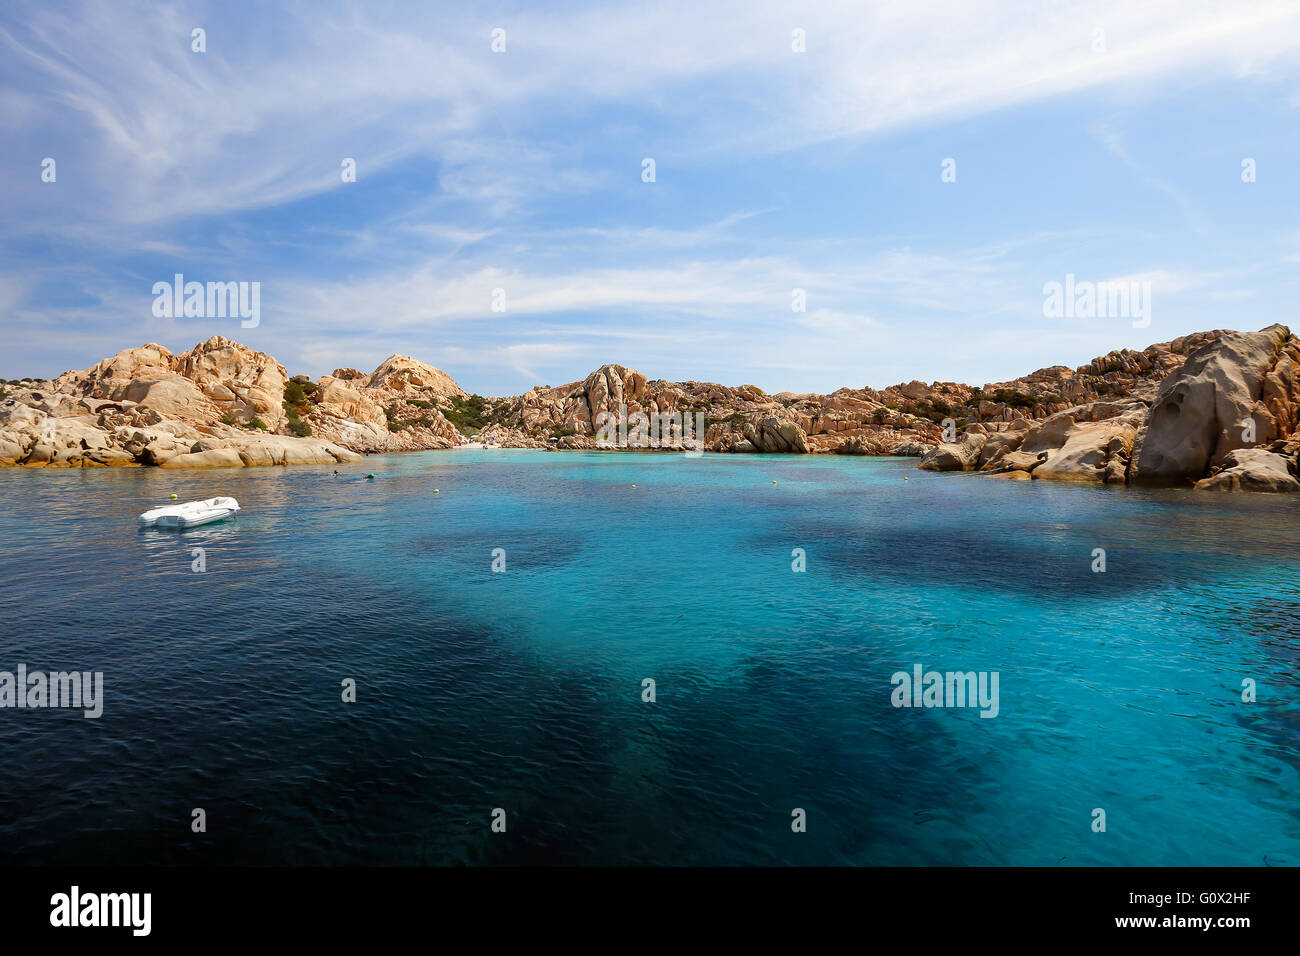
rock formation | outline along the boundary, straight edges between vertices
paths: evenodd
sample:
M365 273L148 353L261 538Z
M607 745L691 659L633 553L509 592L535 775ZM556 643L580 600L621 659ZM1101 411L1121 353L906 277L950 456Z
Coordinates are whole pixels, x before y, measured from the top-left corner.
M309 396L309 406L305 419L314 434L323 435L356 451L371 453L452 448L464 441L463 436L446 417L441 407L467 396L443 371L405 356L394 355L385 360L374 372L367 376L353 369L340 369L320 379Z
M1141 353L1115 352L1071 373L1059 366L1001 386L986 386L982 393L1004 394L1027 386L1029 393L1048 388L1056 396L1085 399L1076 405L1054 411L1052 402L1037 402L1033 412L1050 411L1042 420L997 423L1006 412L982 402L973 410L977 420L991 413L994 436L983 441L977 469L1001 474L1020 473L1036 479L1172 485L1208 490L1298 491L1300 346L1285 326L1275 325L1255 333L1216 331L1200 333L1151 347ZM921 467L934 470L972 470L970 433L980 425L968 422L966 434L957 442L941 445L922 459ZM993 438L1006 434L994 452L988 451Z
M1217 491L1300 492L1300 441L1277 441L1264 447L1236 449L1226 455L1222 464L1208 477L1196 482L1195 489Z
M177 356L156 343L126 350L87 369L48 381L25 381L0 392L0 464L83 466L140 464L173 467L286 464L354 460L357 454L453 448L472 436L487 444L521 448L596 449L599 425L625 417L634 436L638 422L675 420L654 447L681 447L677 426L702 427L706 451L914 456L927 471L978 471L1010 478L1122 484L1170 484L1209 490L1300 492L1300 345L1286 328L1276 324L1259 332L1204 331L1136 351L1119 349L1077 368L1052 366L1011 381L973 387L958 383L912 381L884 389L844 388L828 395L765 392L755 386L655 380L622 365L603 365L581 381L498 399L466 394L445 372L406 356L392 355L371 373L342 367L316 381L293 376L271 356L216 336Z
M1279 438L1276 412L1260 402L1266 379L1284 356L1290 362L1299 355L1287 329L1276 324L1258 333L1227 332L1193 351L1180 369L1161 382L1133 455L1132 481L1147 483L1179 483L1204 476L1211 468L1222 464L1230 452ZM1284 406L1280 415L1289 425L1294 423L1294 405Z
M0 464L72 467L139 465L198 467L341 462L359 460L357 452L320 437L284 434L291 420L284 401L289 375L272 357L217 336L178 356L156 343L125 350L85 370L65 373L52 381L28 381L7 393L0 405Z
M955 470L970 471L976 468L980 459L980 454L987 441L987 435L981 431L977 432L972 429L967 431L960 439L954 442L941 444L923 456L917 467L922 469L940 471L950 471Z

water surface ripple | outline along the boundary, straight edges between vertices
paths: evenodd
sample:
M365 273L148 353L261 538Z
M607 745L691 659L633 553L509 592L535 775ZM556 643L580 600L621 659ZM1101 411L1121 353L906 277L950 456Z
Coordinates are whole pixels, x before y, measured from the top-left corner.
M169 472L160 470L0 470L0 669L104 671L104 717L94 721L65 710L0 710L0 863L1290 865L1300 860L1300 502L1281 496L1227 496L1022 483L918 472L913 461L821 457L616 455L462 451L385 457L340 467ZM1000 672L1000 714L992 720L973 710L892 708L890 675L920 662L930 669ZM134 516L175 493L183 500L232 494L244 509L235 521L182 533L138 530ZM508 833L489 832L492 808L508 810ZM208 833L190 832L193 808L206 810ZM790 831L794 807L808 811L807 833ZM1107 833L1091 832L1093 808L1107 810ZM1107 572L1092 573L1092 549L1106 549ZM357 703L341 702L343 679L357 681ZM657 702L641 702L641 681L657 681ZM507 572L492 573L493 548L505 549ZM1258 702L1241 702L1245 678L1257 682ZM205 549L207 572L191 572L194 548ZM807 572L791 572L794 548L805 550Z

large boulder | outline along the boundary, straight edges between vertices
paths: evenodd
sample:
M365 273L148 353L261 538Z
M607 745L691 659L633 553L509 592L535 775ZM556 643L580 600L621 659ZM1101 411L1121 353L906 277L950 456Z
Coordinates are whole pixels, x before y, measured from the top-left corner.
M764 417L757 425L748 422L744 427L744 436L758 452L781 453L808 453L807 436L796 423L781 420L773 416Z
M909 457L922 457L930 451L933 446L917 440L905 440L891 445L888 449L888 454L892 456Z
M1072 427L1059 448L1048 451L1046 460L1033 467L1032 476L1036 479L1071 481L1090 481L1123 484L1136 430L1135 424L1126 420L1079 423Z
M1192 351L1180 368L1161 381L1146 424L1135 444L1129 479L1136 483L1181 483L1202 478L1213 467L1223 463L1230 452L1251 445L1247 423L1263 391L1265 380L1276 365L1290 334L1283 326L1275 325L1255 333L1225 332ZM1276 436L1260 433L1257 420L1254 441L1263 441Z
M977 467L982 469L991 467L1001 456L1019 449L1025 437L1025 431L1013 431L1008 429L989 434L980 452Z
M343 415L360 419L382 421L383 417L382 409L346 381L329 376L325 376L319 381L317 390L312 397L314 403L318 406L331 406ZM372 417L377 414L377 418Z
M1297 460L1300 444L1296 442L1278 441L1268 446L1234 450L1228 453L1221 466L1210 476L1195 483L1196 490L1224 491L1243 491L1277 493L1300 493L1300 464Z
M958 441L939 445L923 456L918 464L919 469L938 471L968 471L977 468L981 452L987 440L987 435L967 431Z
M834 448L834 454L857 456L864 456L876 453L873 445L860 436L854 436Z
M364 382L367 387L387 392L394 396L414 397L429 400L436 398L466 397L466 393L444 372L408 356L394 354L378 366ZM334 377L343 378L352 370L340 369L345 375Z
M1065 444L1078 419L1082 417L1080 408L1072 408L1049 416L1033 427L1026 433L1019 447L1020 451L1034 453L1059 449Z
M0 431L0 465L17 465L26 457L27 449L24 445L19 435L11 431Z
M85 370L66 372L52 383L56 390L103 399L118 399L123 397L126 389L135 379L160 379L173 374L175 357L168 349L153 342L143 346L125 349Z
M135 379L122 392L121 397L142 406L150 407L164 416L189 421L215 421L220 415L216 405L206 397L194 383L182 376L171 375L160 379Z

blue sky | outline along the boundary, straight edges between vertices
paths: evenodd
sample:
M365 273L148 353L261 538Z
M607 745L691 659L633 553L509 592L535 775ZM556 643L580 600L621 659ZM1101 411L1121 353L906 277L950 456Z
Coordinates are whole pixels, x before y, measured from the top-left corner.
M1004 2L544 4L138 4L9 2L0 14L0 334L0 377L52 375L151 340L179 351L217 333L274 354L292 371L318 375L344 364L368 370L395 351L442 367L469 390L498 395L579 379L604 362L622 362L655 377L756 384L768 390L821 391L918 379L985 383L1203 329L1295 324L1300 272L1300 4L1292 2ZM192 281L260 281L262 320L254 330L224 318L155 318L151 288L179 271ZM1043 285L1071 274L1095 282L1127 278L1151 282L1151 325L1141 329L1125 318L1044 318ZM357 182L341 181L342 159L356 159ZM56 182L41 182L43 158L56 159ZM1242 183L1242 159L1255 160L1258 181ZM792 289L806 289L806 312L791 311ZM193 28L206 30L206 53L191 51ZM941 182L943 159L956 160L956 182ZM643 158L655 159L656 182L642 182ZM506 52L491 51L493 29L505 29ZM505 313L491 311L495 288L505 290ZM805 30L806 52L792 50L793 30Z

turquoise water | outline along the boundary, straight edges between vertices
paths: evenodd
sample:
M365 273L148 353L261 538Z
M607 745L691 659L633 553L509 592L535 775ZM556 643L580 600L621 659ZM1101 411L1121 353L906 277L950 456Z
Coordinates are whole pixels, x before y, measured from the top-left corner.
M104 716L94 721L68 711L0 710L0 862L72 863L1295 865L1300 851L1300 500L1016 482L917 471L913 459L557 453L465 450L373 458L351 466L212 471L0 470L0 670L103 670ZM975 708L893 708L891 675L920 663L928 669L999 672L999 715L983 720ZM182 500L232 494L244 509L235 521L181 533L137 530L134 516L174 494ZM207 811L208 833L190 832L194 807ZM807 833L791 832L791 809L807 811ZM507 832L490 832L495 807L507 810ZM343 679L357 681L356 703L340 700ZM192 548L205 548L207 571L194 574ZM1106 833L1092 832L1093 808L1106 810ZM656 702L641 701L643 678L656 681ZM1256 681L1258 701L1241 702L1245 678ZM1092 572L1094 548L1105 548L1107 571ZM792 550L804 549L807 571L792 572ZM491 571L495 548L505 549L505 573Z

